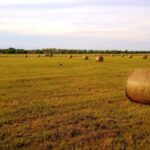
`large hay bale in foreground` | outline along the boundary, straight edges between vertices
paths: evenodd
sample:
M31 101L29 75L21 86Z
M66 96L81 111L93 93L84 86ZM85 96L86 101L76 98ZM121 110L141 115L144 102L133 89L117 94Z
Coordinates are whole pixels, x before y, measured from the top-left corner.
M147 59L148 57L148 55L146 55L142 56L143 59Z
M101 56L97 56L96 59L97 62L103 62L104 58Z
M88 60L90 58L87 56L83 56L83 58L82 56L83 60Z
M132 101L145 104L150 104L150 69L136 69L132 71L127 80L125 88L126 96Z
M72 58L72 55L69 55L68 58Z

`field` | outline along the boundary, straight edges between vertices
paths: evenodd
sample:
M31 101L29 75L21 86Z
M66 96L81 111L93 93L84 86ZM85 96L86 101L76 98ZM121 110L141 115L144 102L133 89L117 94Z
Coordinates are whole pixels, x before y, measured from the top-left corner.
M37 55L28 55L28 58L24 58L23 55L0 55L0 150L11 150L24 149L33 150L52 150L50 149L63 150L81 149L88 150L100 150L150 150L150 106L130 102L125 95L124 86L130 70L137 68L150 68L150 59L143 60L140 56L136 56L131 59L124 57L116 56L114 57L106 56L103 63L95 62L94 55L91 55L89 60L82 60L82 55L77 55L71 59L67 58L66 55L57 55L54 57L37 57Z

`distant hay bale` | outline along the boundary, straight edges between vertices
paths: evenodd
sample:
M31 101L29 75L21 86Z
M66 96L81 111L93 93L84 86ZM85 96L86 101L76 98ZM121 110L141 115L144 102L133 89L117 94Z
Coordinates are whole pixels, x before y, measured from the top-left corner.
M126 83L125 90L126 95L131 101L145 104L150 104L150 69L136 69L132 71L128 78Z
M83 60L88 60L90 58L87 56L83 56L83 58L82 56Z
M97 56L96 58L96 62L103 62L104 58L101 56Z
M25 55L24 58L27 58L29 56Z
M72 58L72 55L69 55L68 58Z
M48 57L49 55L50 54L45 54L45 57Z
M133 58L133 55L128 55L128 58Z
M49 53L49 57L53 57L53 56L52 52L50 55Z
M113 53L111 56L112 57L114 57Z
M122 54L121 57L124 57L126 55Z
M146 55L142 56L143 59L147 59L148 57L148 55Z
M41 57L39 54L38 57Z

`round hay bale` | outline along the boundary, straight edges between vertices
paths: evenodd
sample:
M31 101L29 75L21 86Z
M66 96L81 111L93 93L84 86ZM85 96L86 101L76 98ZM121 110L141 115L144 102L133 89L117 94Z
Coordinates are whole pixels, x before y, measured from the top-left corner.
M122 54L121 57L124 57L126 55Z
M24 58L27 58L29 56L25 55Z
M72 55L69 55L68 58L72 58Z
M39 54L38 57L41 57Z
M104 58L101 56L97 56L96 58L96 62L103 62Z
M133 58L133 55L128 55L128 58Z
M45 53L45 57L48 57L50 55L46 54Z
M113 53L111 56L112 57L114 57Z
M143 59L147 59L148 57L148 55L146 55L142 56Z
M83 56L83 60L88 60L90 58L87 56Z
M136 69L132 71L128 78L126 83L125 90L126 95L128 98L130 100L134 102L146 104L150 104L150 69Z
M49 57L53 57L53 56L52 52L50 55L49 53Z

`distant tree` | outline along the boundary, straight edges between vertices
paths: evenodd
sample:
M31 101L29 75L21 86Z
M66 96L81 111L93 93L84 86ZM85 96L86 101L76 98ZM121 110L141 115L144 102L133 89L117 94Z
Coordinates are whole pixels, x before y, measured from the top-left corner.
M5 53L10 54L15 54L16 50L16 49L11 47L5 51L7 52Z

